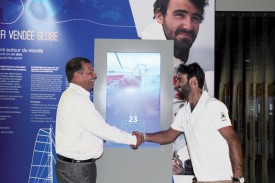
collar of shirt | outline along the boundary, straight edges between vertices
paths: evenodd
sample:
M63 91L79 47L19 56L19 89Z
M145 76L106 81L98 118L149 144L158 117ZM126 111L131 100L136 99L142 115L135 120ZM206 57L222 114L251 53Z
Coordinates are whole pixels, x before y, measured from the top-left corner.
M200 108L201 104L202 106L205 101L205 97L206 99L209 95L207 91L203 91L203 92L198 102L193 111L191 111L191 106L189 102L188 102L186 106L187 106L188 110L188 112L193 113L199 108Z
M69 86L71 88L74 90L75 90L84 96L90 98L90 92L86 90L82 87L76 84L72 83L70 83Z
M198 103L197 104L197 105L201 105L209 95L207 91L205 90L204 90L200 98Z

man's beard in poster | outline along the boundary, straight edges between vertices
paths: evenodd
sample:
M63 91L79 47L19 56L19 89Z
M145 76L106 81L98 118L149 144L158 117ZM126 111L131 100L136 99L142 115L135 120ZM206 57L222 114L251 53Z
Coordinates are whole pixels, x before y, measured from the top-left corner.
M189 50L192 46L196 38L196 36L195 32L191 30L192 31L188 31L184 29L177 29L175 33L175 37L180 34L183 33L190 36L190 38L177 39L173 40L175 41L174 44L175 48L178 49L183 50L181 49L185 50Z

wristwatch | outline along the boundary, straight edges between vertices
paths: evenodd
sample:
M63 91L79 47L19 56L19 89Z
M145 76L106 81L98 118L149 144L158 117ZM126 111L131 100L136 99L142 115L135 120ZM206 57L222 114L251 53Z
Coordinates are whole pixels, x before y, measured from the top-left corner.
M245 181L244 177L240 177L238 178L234 177L233 176L232 181L240 183L244 183Z

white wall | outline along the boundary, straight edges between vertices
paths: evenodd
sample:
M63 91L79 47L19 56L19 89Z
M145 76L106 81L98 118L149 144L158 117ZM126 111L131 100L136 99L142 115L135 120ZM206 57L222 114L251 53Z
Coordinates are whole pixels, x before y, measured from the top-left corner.
M216 0L216 11L271 11L275 12L275 0Z

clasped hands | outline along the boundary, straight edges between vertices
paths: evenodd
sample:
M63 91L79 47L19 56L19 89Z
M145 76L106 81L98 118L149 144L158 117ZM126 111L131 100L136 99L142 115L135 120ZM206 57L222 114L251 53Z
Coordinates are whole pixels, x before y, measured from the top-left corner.
M131 135L135 135L137 139L137 141L136 145L131 144L131 146L130 144L131 148L135 150L138 149L139 146L144 142L145 142L144 135L141 133L137 131L135 131L131 133L133 134Z

